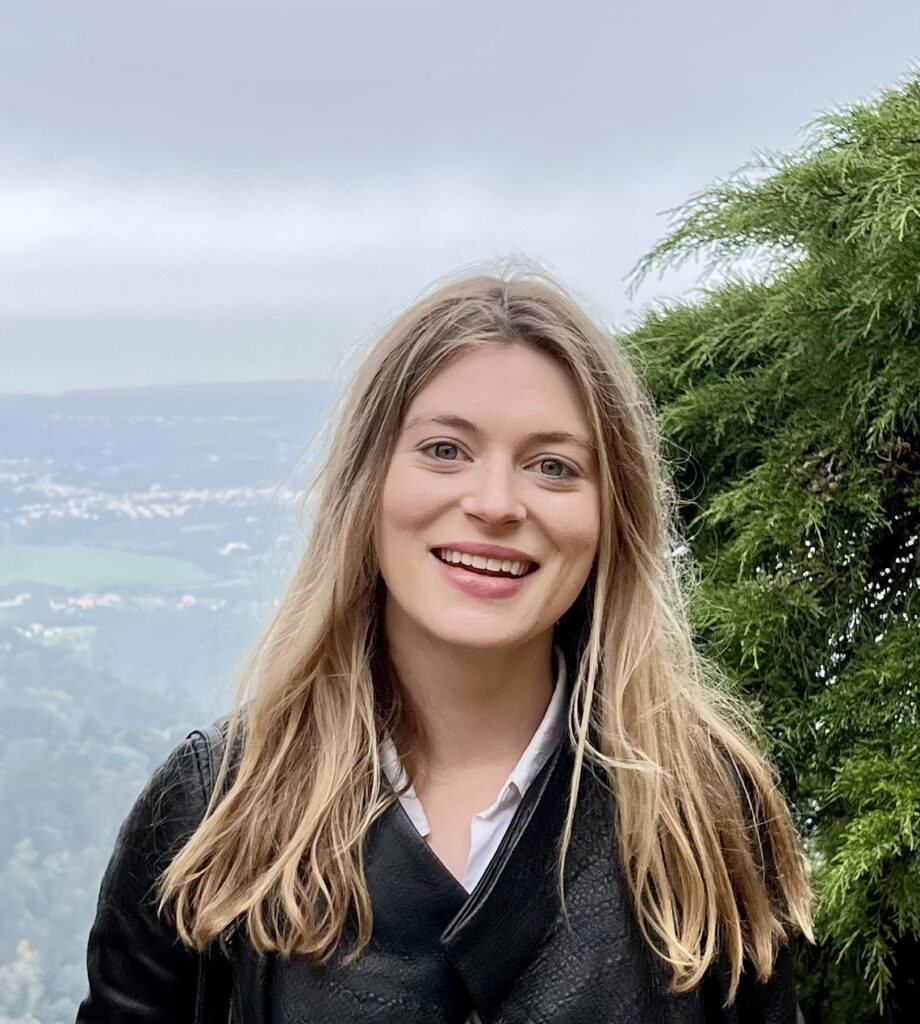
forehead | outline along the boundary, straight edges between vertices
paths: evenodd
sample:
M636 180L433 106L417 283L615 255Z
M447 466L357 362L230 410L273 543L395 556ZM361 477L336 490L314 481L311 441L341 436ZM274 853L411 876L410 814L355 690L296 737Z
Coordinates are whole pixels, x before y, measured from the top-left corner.
M524 344L478 346L464 353L435 375L415 396L405 414L404 425L420 417L449 411L473 420L521 419L544 429L576 429L587 434L587 418L578 390L566 371L552 358Z

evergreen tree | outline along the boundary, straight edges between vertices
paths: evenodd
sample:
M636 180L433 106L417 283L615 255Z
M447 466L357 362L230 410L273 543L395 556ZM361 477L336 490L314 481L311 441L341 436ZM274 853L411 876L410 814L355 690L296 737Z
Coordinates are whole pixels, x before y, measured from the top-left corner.
M811 125L803 146L792 154L760 156L752 166L698 194L676 213L669 234L638 266L635 275L702 258L719 277L696 301L657 306L624 338L657 401L701 585L694 615L707 649L756 705L803 830L818 896L819 945L798 950L803 1008L808 1022L904 1021L920 1006L920 510L920 75L915 74L873 101L830 113Z

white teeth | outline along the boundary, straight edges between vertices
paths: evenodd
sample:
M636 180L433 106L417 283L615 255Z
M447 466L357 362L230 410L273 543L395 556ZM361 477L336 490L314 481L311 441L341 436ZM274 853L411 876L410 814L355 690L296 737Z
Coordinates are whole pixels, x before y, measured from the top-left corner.
M461 564L480 569L484 569L490 572L509 572L516 576L523 576L530 565L530 562L497 559L446 549L436 549L438 555L443 561L453 564Z

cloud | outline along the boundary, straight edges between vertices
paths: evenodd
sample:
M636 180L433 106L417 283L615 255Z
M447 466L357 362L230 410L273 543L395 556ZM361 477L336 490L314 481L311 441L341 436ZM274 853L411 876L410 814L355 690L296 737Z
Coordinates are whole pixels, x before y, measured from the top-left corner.
M835 100L852 101L905 71L920 8L903 0L881 10L790 0L743 10L722 0L696 5L612 5L580 0L563 8L547 0L457 4L442 0L311 0L306 1L170 0L144 10L117 0L13 4L0 37L0 128L5 150L0 175L0 390L191 380L245 379L322 372L358 339L372 334L433 281L468 264L521 252L545 264L603 321L621 323L647 300L681 293L696 281L698 267L649 282L630 299L622 278L667 228L661 212L744 161L755 146L794 146L796 128Z
M605 184L583 180L533 179L527 183L491 178L479 171L433 167L371 180L329 183L231 185L201 181L149 182L88 174L12 180L0 189L0 270L7 285L0 292L0 317L91 317L103 315L199 315L217 312L323 310L354 300L368 309L412 292L458 265L517 252L529 253L594 292L603 280L607 294L597 296L611 312L623 293L620 279L650 240L647 228L669 187L647 180Z

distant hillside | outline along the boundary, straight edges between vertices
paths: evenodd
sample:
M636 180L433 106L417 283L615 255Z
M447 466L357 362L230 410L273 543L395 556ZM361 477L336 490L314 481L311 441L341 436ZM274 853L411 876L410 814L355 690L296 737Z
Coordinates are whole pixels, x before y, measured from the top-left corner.
M68 393L56 396L0 395L0 821L0 1021L71 1021L85 990L85 945L102 873L119 824L150 773L191 728L210 721L229 707L241 661L263 625L301 547L296 512L317 449L305 449L332 400L332 388L320 381Z

